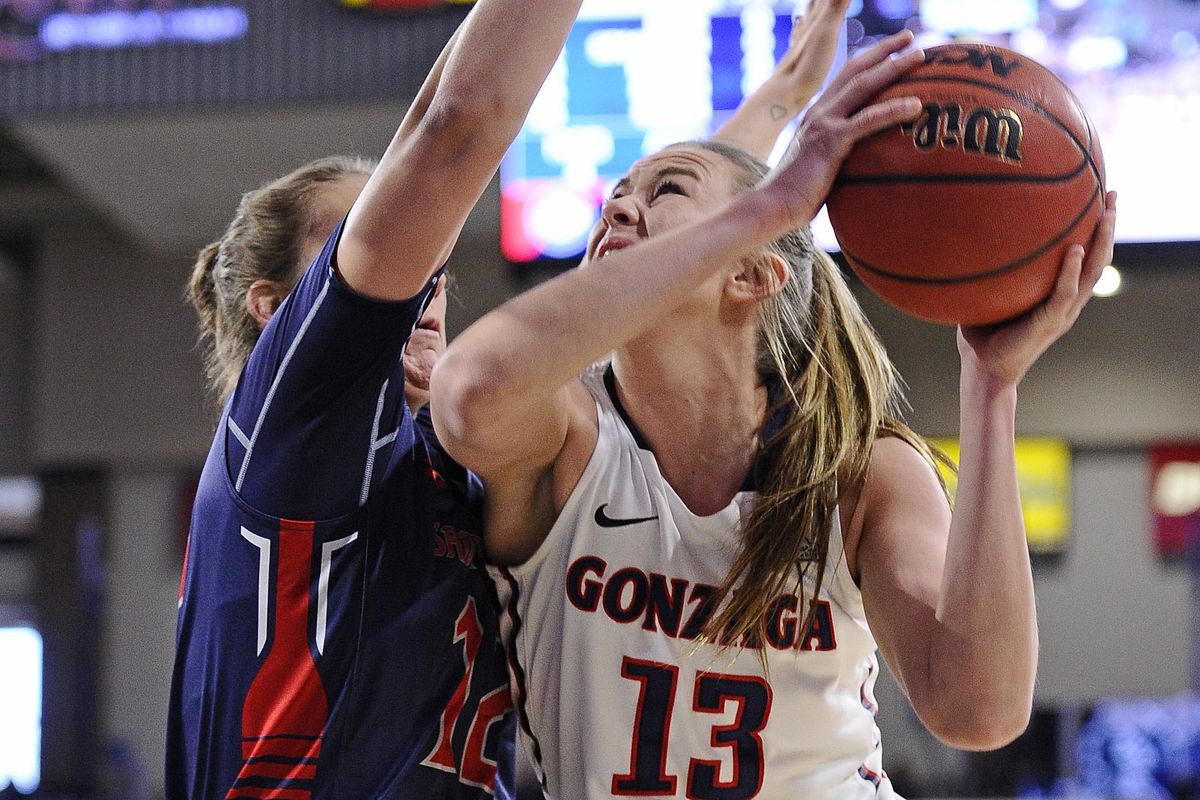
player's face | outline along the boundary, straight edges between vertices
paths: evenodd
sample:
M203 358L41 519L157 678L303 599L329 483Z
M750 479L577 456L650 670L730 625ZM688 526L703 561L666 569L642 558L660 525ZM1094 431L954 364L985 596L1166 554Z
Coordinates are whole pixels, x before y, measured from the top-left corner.
M601 218L591 234L584 263L602 261L609 253L645 239L679 227L709 214L733 195L732 167L721 155L693 146L674 146L637 162L626 177L619 181L612 194L602 207Z
M443 275L428 307L410 337L403 355L403 362L405 373L405 398L411 408L428 402L430 377L434 367L446 348L445 319L447 305L446 279Z

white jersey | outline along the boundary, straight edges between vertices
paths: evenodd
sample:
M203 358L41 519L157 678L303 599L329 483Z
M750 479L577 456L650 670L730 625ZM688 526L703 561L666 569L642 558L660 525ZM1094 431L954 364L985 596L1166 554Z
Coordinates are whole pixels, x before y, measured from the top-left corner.
M664 798L795 798L841 800L896 797L884 772L872 691L878 671L875 642L867 626L861 596L846 567L839 522L834 517L825 579L813 625L801 633L806 599L786 593L773 603L765 648L769 670L762 669L760 649L696 644L711 609L708 600L727 572L737 550L740 525L752 507L754 491L742 491L726 509L707 517L692 513L670 487L617 403L609 371L597 366L582 377L598 403L599 433L594 453L555 524L535 555L519 567L493 570L503 609L501 625L510 658L514 700L518 704L523 742L549 798L568 800L630 796Z

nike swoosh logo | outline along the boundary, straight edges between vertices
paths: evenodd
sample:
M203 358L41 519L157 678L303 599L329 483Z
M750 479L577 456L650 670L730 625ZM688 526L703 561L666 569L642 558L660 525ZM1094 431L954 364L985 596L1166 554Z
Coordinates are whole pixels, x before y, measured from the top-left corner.
M614 528L627 526L657 520L658 516L654 516L634 518L613 518L606 515L605 510L608 504L606 502L596 509L594 519L597 525L604 528Z

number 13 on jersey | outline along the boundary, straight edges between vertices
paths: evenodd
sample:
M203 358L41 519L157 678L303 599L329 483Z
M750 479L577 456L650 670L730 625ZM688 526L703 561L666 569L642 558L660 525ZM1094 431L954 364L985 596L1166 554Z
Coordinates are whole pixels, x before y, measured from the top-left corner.
M698 800L747 800L756 796L763 786L764 752L760 734L767 724L772 700L771 686L761 677L709 673L698 674L692 687L685 687L692 692L691 715L727 715L732 710L732 721L726 724L708 723L701 717L693 717L682 724L710 727L713 749L727 749L732 760L732 773L722 776L722 760L691 757L686 778L686 796ZM658 796L675 794L680 776L669 773L667 766L667 756L673 720L672 713L679 688L679 668L675 665L624 657L621 669L622 678L638 683L639 689L628 772L613 776L611 789L613 796Z

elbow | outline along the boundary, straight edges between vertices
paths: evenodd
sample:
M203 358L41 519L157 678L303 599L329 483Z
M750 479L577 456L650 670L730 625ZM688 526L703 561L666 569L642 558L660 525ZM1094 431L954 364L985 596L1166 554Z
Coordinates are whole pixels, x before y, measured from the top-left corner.
M430 405L432 418L440 441L451 455L469 466L469 455L465 450L469 443L468 432L477 435L486 428L490 410L496 409L493 385L484 378L484 371L469 363L451 348L441 358L432 372L430 383Z
M944 744L962 750L978 752L996 750L1013 742L1028 729L1032 711L1032 695L1020 698L999 696L962 698L953 702L943 702L921 709L916 709L919 717L930 732Z

